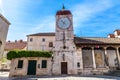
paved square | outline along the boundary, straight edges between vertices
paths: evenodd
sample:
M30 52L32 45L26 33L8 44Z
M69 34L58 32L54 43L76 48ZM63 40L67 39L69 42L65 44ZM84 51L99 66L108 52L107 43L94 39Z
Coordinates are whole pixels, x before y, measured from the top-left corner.
M120 77L109 76L99 75L83 76L78 75L74 76L65 76L67 75L59 76L49 76L37 77L39 76L35 77L16 77L10 78L8 77L9 73L10 72L0 72L0 80L120 80Z

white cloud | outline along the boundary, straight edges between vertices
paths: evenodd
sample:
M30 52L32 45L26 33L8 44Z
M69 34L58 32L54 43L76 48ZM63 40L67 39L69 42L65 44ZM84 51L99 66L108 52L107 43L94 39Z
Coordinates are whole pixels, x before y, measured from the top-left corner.
M15 39L22 38L22 37L32 33L33 34L39 32L44 32L55 31L55 18L54 14L53 16L50 15L46 15L46 17L38 19L37 18L33 24L33 22L29 23L25 23L25 21L23 24L22 20L25 16L26 20L28 18L24 15L29 15L28 11L27 13L26 10L27 9L28 9L32 7L36 6L37 3L42 3L43 0L0 0L0 10L2 10L3 14L9 20L12 24L10 28L9 34L9 38L7 39ZM89 20L93 17L94 17L101 12L102 12L114 6L117 3L113 3L112 1L116 2L113 0L88 0L89 2L88 2L78 3L77 5L73 6L71 6L71 10L73 14L74 24L74 26L75 28L82 27L84 23L85 22ZM24 30L23 26L27 26L30 28L25 28ZM92 2L89 1L94 1ZM29 17L28 19L30 19ZM103 31L102 29L101 31ZM40 5L39 6L40 8ZM26 29L28 30L25 30Z
M73 9L72 7L74 18L74 26L77 27L82 27L83 23L87 21L93 17L100 12L102 12L114 6L114 3L113 5L111 0L98 0L100 1L97 0L96 1L90 2L84 2L86 3L76 5Z
M11 20L9 21L15 21L20 19L21 17L21 12L25 13L22 11L22 7L23 9L26 5L24 4L26 4L28 0L2 0L3 4L3 8L4 12L3 14Z
M50 15L45 17L44 18L37 21L38 24L37 23L35 27L31 28L31 31L32 33L35 33L35 32L50 32L50 31L55 32L55 16L50 16ZM48 31L48 30L50 30Z
M31 0L0 0L0 9L2 9L2 14L9 20L11 24L9 28L8 35L8 39L14 40L17 39L21 39L21 38L25 39L27 32L29 32L29 28L27 31L26 28L28 26L33 26L36 24L24 22L24 19L28 18L25 16L30 14L30 13L26 11L30 9L28 8L35 7L33 6L37 5L41 4L43 0L35 0L37 1ZM28 19L30 19L29 17Z
M3 7L2 0L0 0L0 13L3 13Z

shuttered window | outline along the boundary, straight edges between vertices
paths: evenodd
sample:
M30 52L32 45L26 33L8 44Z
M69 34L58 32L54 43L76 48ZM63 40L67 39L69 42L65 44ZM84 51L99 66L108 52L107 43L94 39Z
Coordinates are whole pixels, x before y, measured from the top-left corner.
M47 60L42 60L42 68L47 68Z
M18 67L16 68L23 68L23 60L18 60Z
M30 42L34 41L33 40L33 38L30 38Z
M49 47L53 47L53 42L49 42Z

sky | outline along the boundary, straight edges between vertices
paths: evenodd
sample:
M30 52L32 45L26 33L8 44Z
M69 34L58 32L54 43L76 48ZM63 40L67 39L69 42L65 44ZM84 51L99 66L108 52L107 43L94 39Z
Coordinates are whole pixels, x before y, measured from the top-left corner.
M55 32L55 16L57 11L60 10L61 10L63 4L64 4L66 9L71 11L73 16L73 20L74 34L81 37L107 37L107 35L114 32L114 30L119 29L120 29L120 0L0 0L0 12L11 24L9 27L7 38L7 40L11 40L11 41L23 39L23 40L27 40L26 34L27 35L36 33L49 32Z

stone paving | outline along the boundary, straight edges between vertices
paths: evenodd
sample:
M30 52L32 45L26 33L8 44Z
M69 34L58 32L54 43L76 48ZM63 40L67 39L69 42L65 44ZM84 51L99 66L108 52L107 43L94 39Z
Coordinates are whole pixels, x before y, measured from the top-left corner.
M120 80L120 77L106 76L102 75L98 75L84 76L77 75L75 76L69 76L65 75L59 76L49 76L37 77L39 76L33 77L34 76L28 77L18 77L10 78L8 77L9 73L10 72L0 72L0 80Z

